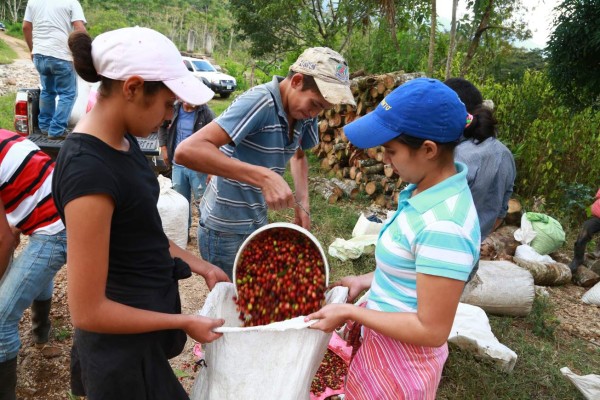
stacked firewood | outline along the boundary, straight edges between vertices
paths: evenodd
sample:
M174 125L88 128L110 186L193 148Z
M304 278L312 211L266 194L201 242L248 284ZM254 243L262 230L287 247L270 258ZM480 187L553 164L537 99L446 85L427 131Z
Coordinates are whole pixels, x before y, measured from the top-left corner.
M330 190L325 190L323 183L316 189L324 195L331 204L345 193L352 198L360 192L365 193L379 206L390 209L396 207L398 195L403 183L389 165L385 165L383 161L383 148L380 146L368 149L359 149L350 144L343 131L343 126L370 112L394 89L407 81L424 75L420 73L406 73L399 71L385 74L356 78L351 81L351 89L357 104L356 108L348 105L337 105L333 108L321 113L319 123L320 144L314 150L316 155L321 159L321 168L334 176L337 183L333 183L334 186L343 185L337 195Z

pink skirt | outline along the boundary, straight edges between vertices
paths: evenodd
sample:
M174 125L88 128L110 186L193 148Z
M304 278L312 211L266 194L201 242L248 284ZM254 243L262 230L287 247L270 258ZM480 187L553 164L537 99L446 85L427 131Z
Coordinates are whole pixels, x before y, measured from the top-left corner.
M406 344L390 338L364 327L364 340L349 368L345 388L346 400L434 400L439 383L441 379L443 367L448 356L448 348L447 343L437 348Z

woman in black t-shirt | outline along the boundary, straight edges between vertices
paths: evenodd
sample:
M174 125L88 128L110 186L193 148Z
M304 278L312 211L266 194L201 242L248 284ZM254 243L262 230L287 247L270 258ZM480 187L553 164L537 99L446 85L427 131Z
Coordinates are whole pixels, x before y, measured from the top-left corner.
M134 136L147 136L158 128L164 120L172 118L173 106L176 96L191 104L204 104L213 93L187 71L175 46L163 35L150 29L136 27L107 32L92 40L86 33L76 32L70 36L69 42L78 74L87 81L101 81L98 101L92 110L83 118L65 141L58 157L53 179L53 194L59 212L67 227L68 301L75 332L71 363L71 384L73 393L91 399L188 399L167 361L182 351L187 335L200 342L210 342L221 336L212 330L225 322L194 315L182 315L177 280L190 276L190 270L203 276L210 289L219 281L229 281L224 272L177 246L166 238L156 205L159 193L158 183Z

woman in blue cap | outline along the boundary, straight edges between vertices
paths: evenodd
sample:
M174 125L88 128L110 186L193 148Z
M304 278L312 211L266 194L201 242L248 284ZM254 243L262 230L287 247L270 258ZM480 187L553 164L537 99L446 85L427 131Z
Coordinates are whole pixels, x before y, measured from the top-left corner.
M385 162L391 165L402 180L411 184L399 194L397 211L384 225L380 233L375 253L376 270L369 274L345 277L337 284L349 287L349 302L362 291L370 288L366 308L358 307L351 304L329 305L308 316L306 320L319 319L312 327L330 332L349 319L363 325L363 342L349 368L346 384L346 399L434 399L448 353L447 341L465 282L479 257L480 229L476 211L466 178L467 169L464 164L454 162L454 150L469 118L464 105L453 90L436 79L420 78L408 82L395 90L382 101L375 111L346 126L344 131L351 143L361 149L382 145L385 149Z

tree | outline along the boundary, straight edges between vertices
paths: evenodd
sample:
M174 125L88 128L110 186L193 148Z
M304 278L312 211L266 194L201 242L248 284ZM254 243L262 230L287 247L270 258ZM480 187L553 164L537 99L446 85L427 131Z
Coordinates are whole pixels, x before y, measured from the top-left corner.
M274 53L281 57L285 53L305 47L312 46L327 46L339 51L345 46L354 28L367 14L372 8L372 4L363 0L340 0L336 1L304 0L230 0L231 11L236 19L243 38L249 39L252 44L251 51L254 56L259 57L267 54Z
M447 60L446 64L445 77L446 80L451 77L451 67L454 54L455 45L456 37L456 27L457 23L456 19L458 0L453 0L452 15L451 23L450 40L448 50Z
M598 22L600 18L600 3L596 0L565 0L555 8L556 16L554 23L555 29L551 35L547 46L549 78L560 97L568 104L576 108L590 106L600 107L600 26Z
M531 37L531 32L526 28L526 24L522 19L523 13L527 11L521 0L469 0L467 5L472 11L472 17L466 16L462 24L463 28L467 29L467 34L470 39L468 49L461 67L460 76L464 76L468 72L471 65L482 40L486 40L487 50L493 50L489 44L495 44L499 42L509 42L515 39L523 40ZM489 36L487 39L485 35Z
M22 11L23 13L26 5L26 4L27 3L22 0L5 0L12 22L17 22L22 19Z
M437 26L436 17L437 17L436 12L436 0L431 0L431 21L430 34L429 47L428 60L427 73L430 78L433 74L433 66L435 46L435 35Z

